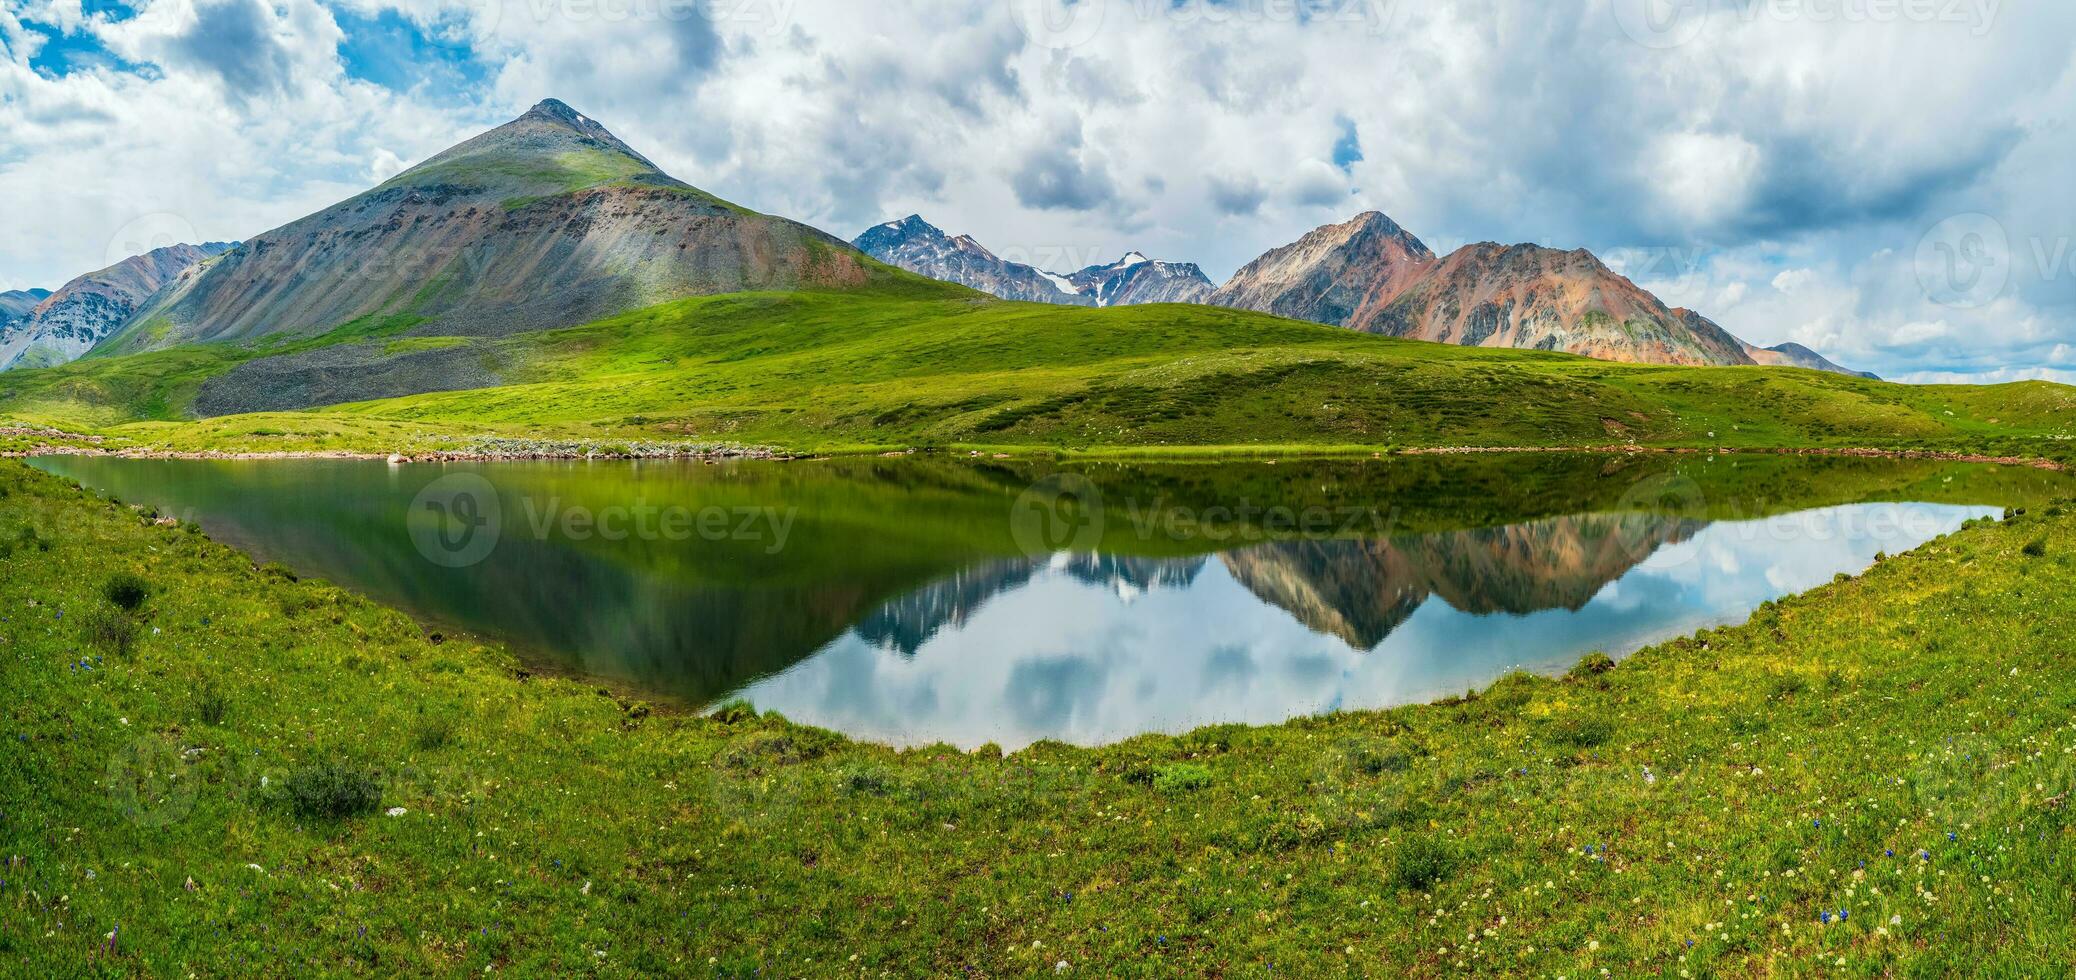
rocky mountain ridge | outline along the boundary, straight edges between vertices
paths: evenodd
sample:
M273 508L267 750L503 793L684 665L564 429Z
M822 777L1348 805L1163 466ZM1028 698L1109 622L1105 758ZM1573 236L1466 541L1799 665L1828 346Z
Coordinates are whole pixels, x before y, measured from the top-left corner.
M1468 346L1505 347L1565 352L1609 360L1656 364L1736 366L1753 364L1740 341L1704 318L1684 316L1607 266L1587 250L1562 251L1529 244L1478 243L1458 249L1409 282L1379 305L1358 312L1340 325L1384 335Z
M235 247L232 243L208 243L200 245L181 244L160 248L76 278L53 293L48 293L11 323L0 323L0 370L57 366L81 357L131 319L135 312L169 283L187 271ZM33 297L34 291L7 296ZM2 310L19 302L11 299Z
M345 327L420 335L493 336L576 325L683 297L754 290L858 287L900 275L810 226L748 211L669 177L590 118L551 98L517 119L452 147L363 194L256 237L155 297L104 349L120 353L201 341L244 340L275 334L308 337Z
M1083 295L1092 298L1095 306L1104 307L1168 303L1201 303L1212 293L1214 286L1196 264L1156 261L1134 250L1112 264L1086 268L1068 278Z
M870 228L853 241L853 246L875 258L917 274L974 288L1002 299L1075 306L1104 307L1172 302L1201 303L1212 291L1213 285L1196 264L1155 261L1134 250L1111 264L1091 266L1065 276L999 257L969 235L950 236L917 214Z
M1075 305L1113 306L1146 303L1194 303L1232 307L1396 337L1461 345L1549 350L1618 361L1697 366L1788 366L1855 374L1796 344L1767 350L1745 343L1702 315L1669 306L1583 249L1566 251L1530 244L1475 243L1440 257L1416 236L1379 211L1321 227L1244 265L1225 285L1215 287L1195 264L1155 262L1135 251L1117 262L1064 276L1000 259L967 235L951 239L918 215L874 227L855 242L866 253L922 275L969 286L1005 299Z
M0 293L0 328L26 316L28 312L52 294L48 289L33 288L25 290L12 290Z
M950 236L917 214L869 229L852 242L853 246L876 259L931 278L963 285L1008 300L1066 305L1091 306L1095 303L1066 277L1053 275L1026 264L1003 259L969 236Z
M1346 222L1318 228L1291 244L1274 249L1243 267L1208 299L1209 303L1346 327L1367 320L1435 266L1438 259L1424 243L1380 212L1366 212Z
M1879 381L1881 377L1871 372L1856 371L1839 365L1806 346L1790 342L1767 348L1760 348L1747 344L1744 351L1757 363L1769 366L1794 367L1833 373Z

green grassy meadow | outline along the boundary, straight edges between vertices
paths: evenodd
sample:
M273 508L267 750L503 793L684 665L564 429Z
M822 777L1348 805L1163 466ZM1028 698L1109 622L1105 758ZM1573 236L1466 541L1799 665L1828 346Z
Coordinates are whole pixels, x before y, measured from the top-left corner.
M2076 634L2076 519L2056 505L1977 525L1814 593L1761 608L1748 626L1709 631L1553 681L1518 676L1446 704L1142 738L1096 750L1041 743L1019 753L870 747L738 707L707 718L668 712L523 670L506 651L430 635L399 612L250 561L201 535L12 463L0 462L0 656L9 698L0 743L0 972L28 976L523 974L758 976L944 975L1297 976L1479 972L1526 975L2061 975L2076 967L2068 794L2076 778L2070 636Z
M866 293L740 294L675 302L572 329L495 339L402 337L409 322L347 325L318 343L386 343L390 353L466 347L501 367L505 385L297 411L191 420L196 391L246 361L314 346L198 346L0 375L0 418L109 435L127 443L179 450L416 452L450 447L480 434L598 440L691 439L830 451L920 447L1049 452L1362 451L1412 447L1640 446L1924 450L2067 459L2076 429L2076 389L2041 382L1988 387L1906 386L1790 369L1652 367L1528 351L1478 349L1393 340L1239 311L1189 306L1088 309L999 302L903 283Z

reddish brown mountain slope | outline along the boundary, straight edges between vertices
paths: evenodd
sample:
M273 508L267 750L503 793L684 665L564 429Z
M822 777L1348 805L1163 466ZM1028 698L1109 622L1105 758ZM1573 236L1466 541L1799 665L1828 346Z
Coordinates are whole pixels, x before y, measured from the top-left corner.
M1371 316L1354 318L1347 326L1364 331L1467 346L1508 347L1561 351L1610 360L1687 365L1752 365L1741 342L1704 318L1687 317L1611 270L1586 250L1562 251L1531 245L1504 246L1483 242L1457 250Z
M1369 212L1343 224L1325 226L1250 263L1214 294L1209 302L1382 334L1458 345L1544 349L1615 360L1672 364L1751 365L1745 345L1711 322L1672 309L1583 250L1566 252L1530 245L1475 244L1439 259L1423 243L1381 213Z
M1292 318L1344 326L1373 315L1436 264L1435 254L1422 242L1380 212L1367 212L1345 223L1318 228L1292 244L1271 251L1246 266L1206 301L1212 304L1254 310Z

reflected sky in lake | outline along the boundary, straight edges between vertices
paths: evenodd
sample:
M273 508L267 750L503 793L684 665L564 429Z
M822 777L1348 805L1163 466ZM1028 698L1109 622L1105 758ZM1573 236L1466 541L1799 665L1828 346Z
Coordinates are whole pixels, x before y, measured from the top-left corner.
M1194 516L1180 525L1114 520L1082 552L1033 556L1016 531L1019 500L1063 471L1049 464L877 459L730 466L540 463L394 467L349 461L141 461L53 457L34 464L104 492L198 522L221 542L400 607L432 625L502 641L540 668L580 676L636 695L696 707L739 697L797 720L888 743L1022 746L1043 738L1090 744L1227 722L1268 723L1317 712L1422 702L1481 688L1512 669L1559 673L1595 649L1617 655L1700 628L1743 621L1760 603L1821 585L2011 505L2067 495L2066 478L2051 473L1916 461L1539 457L1260 464L1091 464L1071 472L1125 511ZM502 516L479 561L439 562L426 549L426 495L458 479L483 486L482 512ZM736 535L748 525L731 518L712 535L607 537L539 516L655 507L691 514L767 514L784 532ZM1235 504L1362 516L1363 536L1234 526L1207 533L1194 518Z
M1869 504L1688 528L1660 521L1662 544L1644 537L1608 550L1606 560L1622 565L1631 548L1649 549L1639 564L1619 568L1542 565L1529 593L1476 593L1479 583L1436 583L1467 588L1453 600L1428 594L1372 645L1349 631L1342 610L1291 608L1264 596L1263 576L1347 576L1369 568L1359 587L1377 598L1366 611L1396 608L1406 568L1370 542L1338 541L1264 545L1226 556L1171 561L1160 581L1088 568L1090 559L1061 556L963 611L911 648L856 629L786 673L746 686L743 697L788 717L899 745L946 742L968 748L991 741L1012 749L1046 737L1079 744L1110 742L1148 731L1182 732L1216 722L1270 723L1317 712L1422 703L1483 687L1510 670L1561 672L1593 650L1623 655L1660 640L1746 619L1759 604L1868 568L1879 553L1904 551L1997 509L1919 504ZM1581 524L1618 518L1567 518L1502 529L1544 545L1543 557L1575 552ZM1460 540L1430 550L1457 559L1479 545ZM1516 609L1496 609L1493 600L1514 600ZM1574 605L1564 589L1586 596Z

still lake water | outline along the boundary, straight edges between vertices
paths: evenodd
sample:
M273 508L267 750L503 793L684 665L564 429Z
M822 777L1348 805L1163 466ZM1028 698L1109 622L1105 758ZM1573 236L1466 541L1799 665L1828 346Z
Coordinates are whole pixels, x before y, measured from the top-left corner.
M1318 712L1423 702L1482 687L1511 669L1558 673L1596 649L1620 656L1656 641L1744 619L1762 602L1807 590L1986 516L2069 492L2064 477L2039 471L1907 461L1542 455L1317 462L1073 466L917 458L714 465L602 462L411 465L331 461L198 462L52 457L33 464L113 496L200 523L212 536L255 557L357 590L437 624L504 641L532 662L660 699L701 706L739 697L791 718L895 745L997 743L1010 750L1046 738L1088 745L1224 722L1269 723Z

